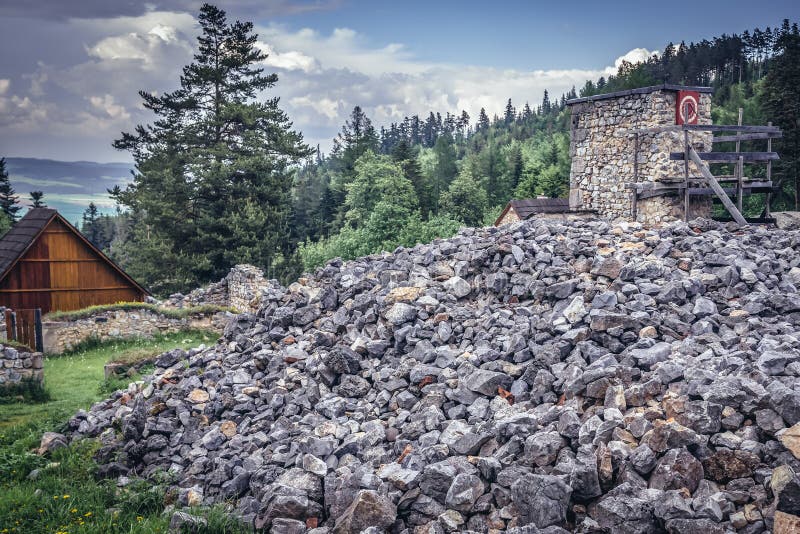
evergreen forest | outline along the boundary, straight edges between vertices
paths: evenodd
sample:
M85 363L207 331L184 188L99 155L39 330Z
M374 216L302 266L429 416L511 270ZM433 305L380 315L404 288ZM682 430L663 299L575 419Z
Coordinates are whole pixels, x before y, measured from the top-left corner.
M476 118L461 110L424 110L397 123L376 125L362 108L356 105L326 154L308 145L279 106L279 78L259 66L265 54L257 48L252 23L228 20L225 11L206 3L199 12L201 30L193 62L185 67L174 91L158 95L140 91L143 106L153 112L153 121L121 134L113 146L133 155L136 169L129 187L110 191L120 206L116 215L102 216L90 205L80 225L82 230L136 278L160 296L220 279L236 263L252 263L264 269L269 277L288 281L337 257L348 259L453 235L462 226L491 225L509 199L566 196L569 179L569 99L664 83L713 87L713 123L736 124L739 108L744 110L743 124L773 124L783 129L784 137L772 147L782 156L772 172L781 192L772 197L772 210L798 209L800 184L800 36L797 24L785 19L775 27L723 35L696 43L669 44L664 51L640 63L623 63L615 75L593 80L560 96L545 92L541 101L507 102L503 110L481 110ZM4 220L14 220L13 203L3 202L9 193L0 182L0 204ZM756 215L763 208L754 198L745 207Z

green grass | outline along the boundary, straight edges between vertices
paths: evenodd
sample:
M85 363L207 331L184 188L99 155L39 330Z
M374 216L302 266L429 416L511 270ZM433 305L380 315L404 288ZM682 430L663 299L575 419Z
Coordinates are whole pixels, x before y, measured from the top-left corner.
M10 403L15 403L20 401L27 402L45 402L50 400L50 394L39 381L29 377L18 382L4 384L0 385L0 405Z
M0 431L9 426L26 423L32 420L47 419L65 421L79 409L88 409L92 404L106 395L99 390L104 381L103 365L111 361L123 361L130 363L134 356L139 360L154 356L170 349L180 347L186 349L203 344L214 344L218 335L197 330L156 336L152 339L130 339L101 343L93 342L84 344L76 350L56 356L46 356L44 362L45 387L50 397L49 402L33 403L17 402L3 405L0 411ZM127 380L129 382L137 379L134 377Z
M115 480L95 480L96 465L92 456L98 444L87 439L56 451L48 459L32 453L44 431L62 429L66 420L80 408L86 408L115 389L125 386L138 377L104 380L103 365L110 361L140 361L174 348L187 348L215 342L216 334L199 331L189 331L146 339L87 344L82 349L58 356L46 358L44 363L46 387L51 398L48 402L4 404L0 409L0 533L80 533L85 534L166 532L171 514L167 506L174 502L175 494L168 490L168 480L135 480L129 485L119 489ZM208 527L197 532L238 534L250 531L236 522L219 506L185 511L206 518ZM33 470L38 470L35 479L29 476Z
M166 317L174 319L183 319L190 316L203 315L211 315L223 311L236 312L232 308L208 304L199 306L176 309L159 307L153 304L141 302L118 302L120 303L92 306L78 310L59 312L52 312L45 315L43 320L48 321L72 321L87 318L99 313L110 311L118 311L123 310L128 311L145 310L160 314Z
M33 480L28 479L29 465L21 471L4 472L0 484L0 533L72 533L91 534L126 533L159 533L167 531L171 512L165 508L175 500L175 493L168 489L166 477L154 480L133 479L129 485L119 488L114 480L96 480L94 474L97 467L92 457L96 444L85 441L54 452L48 460L41 459L36 466L39 475ZM196 532L209 533L244 533L249 531L226 514L222 505L207 508L188 509L187 512L207 518L208 527Z

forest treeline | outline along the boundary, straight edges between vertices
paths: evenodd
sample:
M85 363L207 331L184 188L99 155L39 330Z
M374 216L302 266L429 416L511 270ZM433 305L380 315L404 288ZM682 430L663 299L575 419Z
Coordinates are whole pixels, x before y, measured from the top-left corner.
M265 57L256 45L251 22L228 22L225 12L206 3L198 18L202 30L193 62L184 68L177 90L158 95L140 91L143 105L154 113L155 121L123 134L113 145L132 154L137 166L131 186L110 191L121 207L115 216L100 216L88 209L81 229L156 294L184 291L224 276L233 264L247 262L263 267L269 276L288 281L334 257L350 258L452 235L462 226L490 225L510 198L566 196L570 168L568 99L660 83L713 86L713 122L735 124L739 107L744 109L744 123L761 124L771 121L784 130L784 138L773 146L783 157L772 172L782 191L773 197L773 209L797 208L800 182L800 31L787 19L779 27L727 35L695 43L673 45L642 63L623 63L615 75L589 82L558 97L545 92L541 102L507 102L505 108L492 116L483 108L476 118L462 111L435 110L388 125L375 125L362 108L356 106L336 137L329 155L308 146L278 105L278 99L257 97L277 84L277 75L267 74L258 66ZM747 211L761 210L757 200L748 200Z

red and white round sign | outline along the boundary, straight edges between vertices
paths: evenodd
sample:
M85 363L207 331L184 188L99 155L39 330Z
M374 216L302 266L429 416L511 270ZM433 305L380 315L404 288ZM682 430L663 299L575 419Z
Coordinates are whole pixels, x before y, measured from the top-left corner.
M685 91L680 91L678 97L676 113L677 124L697 124L698 118L699 95L695 92Z

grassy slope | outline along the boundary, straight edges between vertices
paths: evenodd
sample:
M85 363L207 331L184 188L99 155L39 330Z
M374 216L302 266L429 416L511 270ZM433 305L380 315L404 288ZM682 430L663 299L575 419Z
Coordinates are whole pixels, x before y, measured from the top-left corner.
M134 357L138 359L149 357L176 347L187 349L204 343L208 345L217 340L213 334L198 332L183 332L158 337L152 340L124 340L66 354L62 356L48 357L44 361L45 384L52 401L40 404L20 403L0 405L0 433L4 427L41 419L65 420L79 409L87 409L95 402L106 396L101 392L100 387L104 380L103 365L110 361L130 361Z
M166 532L170 515L162 512L175 496L167 491L166 479L162 484L134 479L131 484L123 488L116 487L116 480L97 481L94 476L96 465L92 458L96 444L88 441L55 451L49 459L32 453L44 431L57 430L77 409L85 409L105 395L110 386L125 387L126 379L109 383L104 380L103 365L111 360L132 360L148 357L176 347L187 348L215 342L215 334L199 332L184 332L160 337L154 340L131 340L104 344L45 360L45 376L51 401L38 404L0 404L0 534L12 533L147 533ZM205 517L209 526L197 532L216 533L247 532L224 514L221 506L187 511ZM28 474L38 468L38 476L33 479Z

